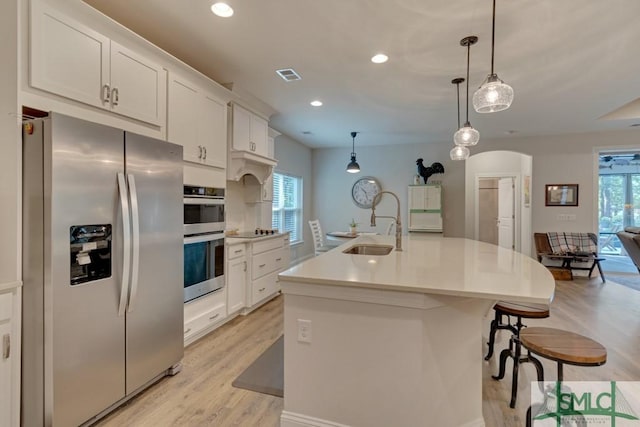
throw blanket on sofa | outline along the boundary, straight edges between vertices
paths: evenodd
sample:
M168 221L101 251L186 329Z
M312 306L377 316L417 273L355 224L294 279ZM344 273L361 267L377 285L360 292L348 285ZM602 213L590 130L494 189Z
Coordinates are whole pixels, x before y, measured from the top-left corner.
M574 253L578 252L597 253L597 246L590 237L588 233L564 232L548 232L547 234L552 253L559 254L565 254L569 252Z

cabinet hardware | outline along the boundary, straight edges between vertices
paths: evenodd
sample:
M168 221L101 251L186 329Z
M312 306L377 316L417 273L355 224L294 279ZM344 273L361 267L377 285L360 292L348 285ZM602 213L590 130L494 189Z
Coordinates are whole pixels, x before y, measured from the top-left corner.
M104 84L102 90L102 94L103 102L109 102L110 100L110 96L111 90L110 92L110 87L108 84Z
M209 320L213 320L217 318L218 316L219 318L219 313L215 314L214 316L210 316L209 319Z
M266 264L263 264L259 265L259 268L262 268L266 266Z
M235 250L234 253L237 254L242 252L242 249L238 249L240 250Z
M244 261L244 270L246 273L247 269L247 263L248 262Z
M11 349L10 336L9 334L5 334L3 337L2 342L2 347L3 347L2 351L3 359L8 359L10 356Z
M282 258L277 258L276 261L278 262L282 260Z
M203 158L203 147L200 145L198 146L199 150L199 154L198 158L201 159Z
M192 329L190 328L189 328L185 331L184 332L185 335L189 333L189 331L190 333Z
M206 160L207 156L207 148L205 147L203 147L204 155L203 159Z
M119 102L119 93L118 88L113 88L111 92L112 104L113 106L117 106Z
M266 288L264 287L260 289L259 288L259 292L263 292Z

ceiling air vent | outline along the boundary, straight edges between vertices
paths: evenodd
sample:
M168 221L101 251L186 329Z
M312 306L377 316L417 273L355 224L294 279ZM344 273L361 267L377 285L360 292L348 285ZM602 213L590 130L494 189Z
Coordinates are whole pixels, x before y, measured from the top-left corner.
M290 68L288 69L284 69L276 70L276 73L283 79L288 82L292 81L301 80L301 76L294 70Z

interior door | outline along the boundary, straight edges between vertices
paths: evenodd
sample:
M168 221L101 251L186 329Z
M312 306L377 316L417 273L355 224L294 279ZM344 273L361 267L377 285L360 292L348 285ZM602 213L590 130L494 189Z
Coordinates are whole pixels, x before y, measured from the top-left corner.
M138 389L180 361L183 356L183 188L182 162L183 154L181 146L130 133L125 133L126 172L131 194L132 224L136 222L134 207L138 207L139 243L133 237L132 256L132 276L129 306L127 310L126 351L127 374L126 383L127 394Z
M505 248L514 249L514 185L512 176L505 178L500 178L498 184L498 245Z

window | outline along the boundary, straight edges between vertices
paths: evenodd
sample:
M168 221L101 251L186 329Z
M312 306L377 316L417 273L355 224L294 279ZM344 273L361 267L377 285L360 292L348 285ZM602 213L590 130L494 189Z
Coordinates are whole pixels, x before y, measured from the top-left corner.
M281 231L289 231L291 243L301 242L303 234L302 231L302 178L282 173L274 172L273 177L272 227Z

